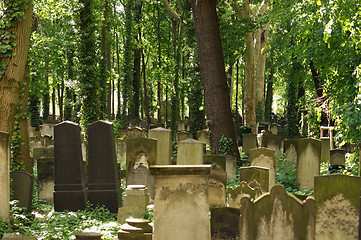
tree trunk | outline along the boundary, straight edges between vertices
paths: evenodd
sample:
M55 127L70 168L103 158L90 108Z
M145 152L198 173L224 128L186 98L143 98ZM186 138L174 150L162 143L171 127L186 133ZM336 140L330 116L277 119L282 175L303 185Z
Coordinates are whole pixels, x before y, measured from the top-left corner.
M11 137L13 129L15 117L17 103L19 98L19 94L20 84L23 80L27 58L28 53L31 29L32 17L32 0L30 0L27 5L25 12L24 19L18 23L14 30L16 37L16 45L13 49L13 56L9 58L1 59L1 62L5 62L8 64L3 75L0 76L0 107L1 111L0 118L0 131L9 132Z
M323 93L323 88L320 83L320 75L319 73L314 66L313 61L309 61L311 62L309 64L312 75L312 76L314 83L318 99L319 98L321 98Z
M236 141L231 113L227 80L225 72L224 61L217 17L216 8L217 0L191 0L191 4L193 11L193 15L199 55L203 85L204 87L206 112L209 123L209 128L211 132L211 147L219 154L219 142L222 135L233 140L233 154L237 154Z

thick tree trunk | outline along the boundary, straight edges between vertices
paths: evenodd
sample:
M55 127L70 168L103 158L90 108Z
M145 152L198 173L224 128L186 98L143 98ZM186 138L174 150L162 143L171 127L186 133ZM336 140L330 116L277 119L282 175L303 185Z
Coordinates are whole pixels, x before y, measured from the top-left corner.
M191 0L191 6L192 6L200 63L205 96L205 102L207 117L209 121L209 128L212 134L211 141L211 147L218 152L219 146L219 141L222 135L233 140L234 146L234 154L237 154L236 149L236 140L231 113L227 80L225 72L224 61L217 17L216 8L217 0Z
M13 57L5 59L1 59L2 62L8 63L4 74L0 78L0 107L1 111L0 118L0 131L12 133L15 117L15 111L17 104L19 96L19 90L20 84L23 80L27 58L29 46L32 18L32 0L29 0L27 10L26 8L24 19L19 23L17 25L14 30L16 35L16 45L13 49Z

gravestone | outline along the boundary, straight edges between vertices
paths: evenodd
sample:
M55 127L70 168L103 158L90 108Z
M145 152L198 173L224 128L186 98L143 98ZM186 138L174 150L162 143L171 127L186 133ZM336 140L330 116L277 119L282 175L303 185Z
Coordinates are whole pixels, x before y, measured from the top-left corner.
M297 156L298 142L298 138L293 138L291 139L285 139L283 142L283 147L284 151L282 151L286 154L286 158L290 160L297 160Z
M38 198L48 203L53 203L54 185L54 158L43 158L41 159L35 159L35 163L37 167L37 171L38 177L37 179L38 183L37 182L38 188Z
M330 164L333 166L340 166L345 164L345 158L346 150L342 149L332 149L334 150L330 150Z
M205 145L201 142L193 139L185 139L187 140L180 141L178 144L177 165L202 165L203 163L203 158L205 149Z
M5 233L3 236L2 240L34 240L38 239L36 237L32 237L23 235L20 235L12 233Z
M296 180L300 190L309 189L313 189L314 183L314 176L318 176L320 173L320 168L321 146L321 141L316 139L308 138L302 138L298 140L297 164L296 171Z
M205 155L203 158L203 164L208 164L212 165L212 169L226 171L226 156L224 155Z
M170 130L163 128L157 128L149 130L148 137L152 138L157 140L157 154L156 165L170 165L171 163L171 130Z
M32 207L33 187L33 176L29 173L22 171L14 171L10 173L11 183L12 195L12 199L18 200L19 202L19 206L26 208L28 212L31 212Z
M68 121L66 121L59 124L55 125L54 130L55 141L54 152L54 203L54 207L55 211L65 211L63 210L75 211L86 208L86 196L85 183L83 171L81 142L80 133L80 128L78 124Z
M205 129L197 131L197 140L207 145L210 145L208 134L208 129Z
M276 151L276 153L278 153L282 151L282 145L283 137L281 136L270 133L266 133L262 135L262 141L261 145L262 147L272 149Z
M280 126L280 125L276 123L272 123L269 127L270 128L270 132L275 135L279 134L278 133L278 129Z
M321 162L329 162L330 160L330 138L328 137L321 137Z
M10 199L10 175L9 177L10 171L10 151L9 134L5 132L0 132L0 194L0 218L1 218L6 221L9 221L10 217L10 207L9 203Z
M254 187L259 187L261 193L265 193L269 191L270 188L269 183L269 168L256 166L252 166L248 167L240 167L239 171L240 173L240 182L244 181L245 182L251 187L256 188Z
M150 166L150 172L155 178L154 220L154 240L210 240L210 223L208 215L209 211L208 196L208 176L211 169L211 165L176 165L160 166Z
M42 125L41 132L41 136L43 137L48 136L46 137L54 138L54 126L59 123L57 120L43 120Z
M126 162L127 160L126 167L127 170L126 175L126 185L145 185L150 195L151 199L154 199L154 177L149 174L149 166L154 165L157 158L157 140L148 138L129 138L127 141L127 146L126 155L127 153Z
M188 132L182 131L181 132L177 132L177 142L180 143L178 142L183 141L187 139L188 139L189 135Z
M114 139L113 124L105 121L98 121L89 125L88 130L88 166L87 170L88 176L88 186L87 197L89 202L95 206L99 206L103 205L108 208L110 212L115 213L118 211L118 207L121 205L119 175L119 166L116 161L115 143Z
M230 180L236 178L237 159L235 156L228 154L223 156L226 156L226 165L227 179Z
M233 208L227 207L223 207L221 208L211 208L211 240L238 240L240 237L240 230L239 226L240 214L240 209Z
M76 238L76 240L100 240L102 239L102 235L101 233L89 232L81 232L83 233L79 233L75 234Z
M266 148L258 148L256 149L251 149L250 152L250 158L249 156L250 165L253 166L264 167L269 169L269 188L272 188L276 181L276 169L275 160L276 162L275 155L275 150L270 149Z
M127 127L123 127L118 129L120 138L123 139L124 137L128 137L129 133L129 128Z
M250 149L257 148L257 136L258 135L249 133L247 134L243 134L243 152L247 153L248 154L250 153Z
M118 236L119 237L115 240L152 240L152 227L149 223L149 220L141 218L128 218L127 220L126 218L126 223L120 226L120 229L117 234Z
M316 207L316 240L337 240L341 239L350 240L354 240L358 239L359 220L360 202L360 195L361 181L359 177L337 174L331 175L315 176L315 187L314 192Z
M180 119L182 120L178 120L178 131L188 131L188 120L186 119Z
M123 138L117 138L116 140L116 144L117 162L122 166L126 166L126 143L128 139L127 137Z
M241 181L239 185L235 188L228 188L228 194L227 203L228 207L235 208L240 208L240 200L241 200L243 196L248 196L252 199L255 199L261 195L261 191L259 187L258 186L254 187L249 186L245 181Z
M209 176L208 183L208 187L209 205L216 207L223 207L225 206L226 198L226 192L227 176L227 172L220 170L216 170L212 169Z
M130 127L128 131L128 137L130 138L134 138L145 137L145 133L144 129L143 129L139 127Z
M262 239L287 240L315 240L314 228L315 226L314 220L315 216L315 201L312 197L308 197L306 201L302 202L297 198L291 194L287 193L282 185L277 184L272 187L270 192L263 195L255 200L251 200L249 196L245 196L241 199L240 218L240 240L258 240Z

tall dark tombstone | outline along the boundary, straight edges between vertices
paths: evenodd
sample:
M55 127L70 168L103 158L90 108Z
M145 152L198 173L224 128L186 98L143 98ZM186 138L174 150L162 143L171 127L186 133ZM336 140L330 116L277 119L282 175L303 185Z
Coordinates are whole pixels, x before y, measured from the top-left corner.
M88 192L87 190L88 201L95 206L101 206L103 205L109 209L111 213L116 213L121 205L119 170L119 166L116 160L116 154L114 134L113 129L113 125L111 122L103 121L98 121L89 125L88 130L88 185Z
M54 131L54 206L55 211L62 211L67 210L74 211L86 208L86 194L82 160L82 154L80 134L80 128L78 124L68 121L66 121L56 125L55 124Z
M29 173L22 171L14 171L10 173L11 183L12 195L12 199L18 200L19 202L19 206L26 208L28 212L30 212L32 207L33 187L33 176Z

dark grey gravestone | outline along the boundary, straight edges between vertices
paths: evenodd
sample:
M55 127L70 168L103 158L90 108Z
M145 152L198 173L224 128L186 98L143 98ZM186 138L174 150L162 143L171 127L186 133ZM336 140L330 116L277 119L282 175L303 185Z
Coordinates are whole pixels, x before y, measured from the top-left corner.
M54 156L54 207L55 211L62 211L66 210L75 211L86 208L86 196L85 185L82 162L82 154L80 132L80 128L78 124L68 121L66 121L59 124L55 125L54 130Z
M39 199L46 201L48 203L53 203L54 180L54 158L44 158L42 159L38 159L36 162L38 178L37 177L38 189L38 195Z
M10 178L12 179L11 184L11 188L13 193L11 198L19 201L19 206L26 208L28 212L30 212L32 207L33 185L33 176L30 174L26 172L22 171L14 171L10 173Z
M240 220L240 209L227 207L222 208L211 208L211 240L225 240L223 239L232 240L236 240L240 239L240 230L239 226Z
M121 205L119 171L119 166L116 160L116 154L114 134L113 129L113 125L111 122L101 121L97 121L97 122L90 124L88 128L88 189L87 193L88 201L94 205L99 206L103 205L109 209L113 213L117 213L118 209Z

